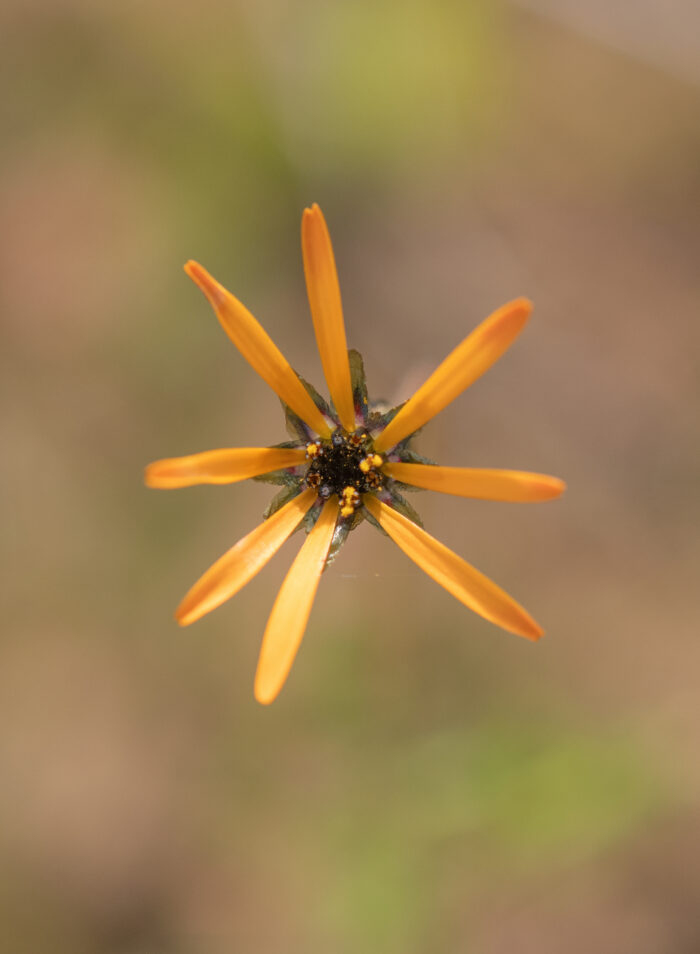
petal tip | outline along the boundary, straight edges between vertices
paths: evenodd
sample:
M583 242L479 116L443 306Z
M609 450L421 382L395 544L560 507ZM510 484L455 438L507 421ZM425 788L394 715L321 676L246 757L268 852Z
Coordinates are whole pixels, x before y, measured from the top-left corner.
M504 317L516 322L522 327L527 323L534 308L533 302L529 299L525 297L520 297L515 299L503 307L502 311Z
M513 315L517 315L524 320L528 318L534 309L534 304L531 299L524 296L520 296L503 306L503 310Z
M153 489L171 489L175 487L180 486L177 481L173 481L172 475L169 471L167 460L159 460L149 463L144 469L144 483L146 487Z
M205 295L213 306L219 305L225 301L225 291L213 277L204 267L194 260L189 260L183 267L186 273L195 283Z
M565 481L558 478L554 478L553 489L553 500L561 496L566 492L567 488L567 484Z
M149 463L144 469L143 477L145 486L151 488L156 488L158 485L155 475L155 467L154 463Z
M516 635L519 635L533 642L537 642L545 635L545 631L533 618L528 616L528 619L522 621L520 626L515 631Z
M190 624L193 620L191 617L191 613L183 603L181 603L176 610L174 614L174 619L178 624L179 626L184 627Z
M254 696L259 705L268 706L275 700L277 693L273 693L264 687L260 687L256 684L254 688Z
M184 265L183 269L187 275L191 278L196 281L197 280L195 276L202 270L202 266L194 260L189 259Z
M255 675L254 686L254 696L257 702L264 706L270 705L276 699L280 692L284 681L280 682L271 677L271 673L264 673L264 667L259 665Z
M302 217L302 228L309 228L320 223L324 223L325 221L322 211L318 203L314 202L312 205L305 208Z

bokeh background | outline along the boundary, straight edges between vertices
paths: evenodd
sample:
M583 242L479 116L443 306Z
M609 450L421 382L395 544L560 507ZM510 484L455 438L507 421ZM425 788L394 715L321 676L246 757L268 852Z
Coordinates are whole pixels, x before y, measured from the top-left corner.
M299 0L95 3L91 0L5 0L0 8L0 316L3 634L0 685L0 948L14 954L356 954L505 954L549 951L690 954L700 949L699 606L700 12L693 0L645 0L626 5L568 0ZM299 242L300 211L314 200L326 211L338 258L350 345L361 349L374 396L401 401L475 324L502 302L525 293L537 303L528 331L494 369L425 430L420 449L446 464L536 469L565 477L569 493L555 504L524 506L415 495L427 528L522 600L548 631L537 646L507 635L467 612L365 524L326 575L292 676L275 706L263 709L252 700L252 679L266 616L298 543L294 539L235 600L184 631L171 620L178 599L209 563L257 523L270 493L259 483L155 493L142 487L142 467L151 459L216 447L273 443L286 438L277 400L234 350L180 265L196 257L248 304L299 371L322 383L304 291Z

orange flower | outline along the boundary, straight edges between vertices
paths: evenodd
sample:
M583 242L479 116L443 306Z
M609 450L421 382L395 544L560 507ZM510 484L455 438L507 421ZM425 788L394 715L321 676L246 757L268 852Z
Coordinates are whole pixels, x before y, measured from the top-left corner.
M316 338L331 399L330 405L306 382L300 378L250 312L200 265L190 260L184 269L205 294L223 327L241 353L281 399L292 440L274 447L217 450L154 462L146 468L145 481L151 487L172 488L204 483L224 484L252 478L282 485L260 524L219 559L188 592L175 613L180 625L192 623L237 593L264 566L299 526L308 534L279 591L265 630L255 681L255 696L260 703L273 702L287 677L304 633L320 578L352 530L365 519L387 533L418 566L470 609L510 632L536 641L544 632L527 611L490 580L423 530L419 516L400 493L406 487L431 489L456 496L523 502L548 500L559 496L566 486L560 479L530 472L436 466L411 448L414 434L492 366L513 342L529 318L531 303L519 298L497 310L464 339L405 404L381 414L368 400L361 356L347 347L338 279L329 232L318 204L302 215L302 243L305 277Z

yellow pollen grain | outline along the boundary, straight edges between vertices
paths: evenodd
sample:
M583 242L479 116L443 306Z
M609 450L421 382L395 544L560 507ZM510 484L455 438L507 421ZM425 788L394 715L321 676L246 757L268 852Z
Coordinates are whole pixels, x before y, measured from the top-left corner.
M318 454L320 449L317 443L313 442L306 445L306 457L310 459L315 458Z
M345 517L350 516L354 513L354 507L350 505L346 505L340 509L341 515Z
M373 465L376 469L381 466L383 462L383 458L378 454L374 454L371 459Z
M359 467L362 472L366 474L370 471L372 465L369 458L365 458L360 462Z

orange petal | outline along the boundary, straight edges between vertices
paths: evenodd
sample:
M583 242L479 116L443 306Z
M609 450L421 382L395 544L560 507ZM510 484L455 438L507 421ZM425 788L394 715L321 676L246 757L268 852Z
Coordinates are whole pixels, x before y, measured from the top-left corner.
M288 406L319 435L327 438L331 432L328 422L314 403L295 372L271 339L250 312L197 262L189 261L184 267L186 272L205 294L225 331L247 361Z
M543 635L543 630L525 610L498 586L444 545L432 537L410 520L371 495L365 495L363 501L365 506L399 547L422 569L438 583L470 609L499 626L515 634L534 640Z
M302 248L307 290L317 343L329 392L343 427L350 432L356 429L355 414L340 291L332 245L325 219L318 205L304 209L302 221Z
M394 479L413 486L458 496L513 502L535 502L548 500L560 496L567 486L561 479L547 475L513 470L448 467L396 462L386 462L383 467L384 473Z
M304 633L334 532L338 511L337 497L331 497L324 505L315 525L309 534L286 576L273 607L264 635L255 680L255 697L260 703L269 704L276 698L288 675Z
M253 578L272 557L296 528L317 497L313 490L308 489L292 500L235 545L216 562L210 568L189 591L176 611L175 617L181 625L188 625L217 607L236 593Z
M147 465L145 472L145 482L148 487L167 489L185 487L200 484L225 484L240 481L277 470L299 466L305 462L305 450L301 448L240 448L236 449L219 449L187 456L159 460Z
M522 329L532 309L532 304L526 299L520 298L503 306L484 321L444 360L428 379L406 403L374 441L375 449L380 452L385 452L428 422L491 367L507 349Z

